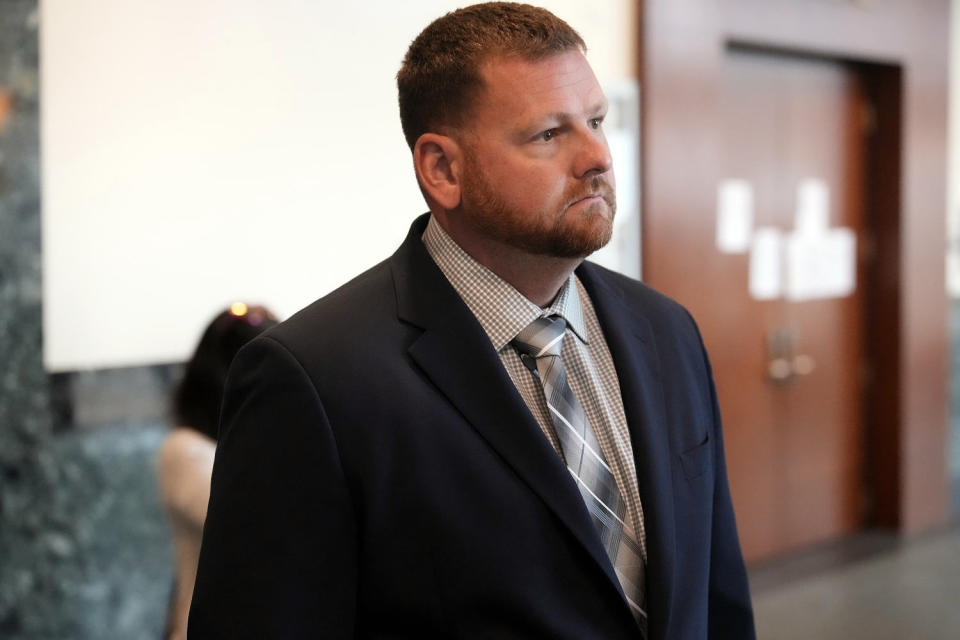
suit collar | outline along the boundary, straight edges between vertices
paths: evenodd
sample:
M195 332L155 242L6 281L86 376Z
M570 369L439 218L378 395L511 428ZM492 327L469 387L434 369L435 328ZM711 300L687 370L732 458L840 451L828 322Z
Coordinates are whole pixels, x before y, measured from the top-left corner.
M421 239L429 214L424 214L416 219L412 225L404 242L389 260L395 288L398 316L401 320L423 329L445 323L449 315L456 312L458 306L463 306L462 301L443 276L424 248Z

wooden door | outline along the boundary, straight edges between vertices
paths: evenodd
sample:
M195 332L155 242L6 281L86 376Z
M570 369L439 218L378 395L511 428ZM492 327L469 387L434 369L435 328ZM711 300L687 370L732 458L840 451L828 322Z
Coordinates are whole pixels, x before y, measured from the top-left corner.
M851 502L866 502L862 526L892 527L903 533L925 531L946 523L948 487L944 451L946 437L948 348L944 286L946 148L949 0L925 2L810 2L806 0L644 0L639 4L642 143L642 248L644 281L683 303L699 322L717 369L738 521L750 558L763 557L809 541L839 535L857 516L835 517L843 487L825 498L803 487L834 475L810 472L810 481L782 458L807 446L829 452L839 445L819 437L809 441L791 417L803 394L828 398L808 389L840 356L846 369L857 356L837 353L857 345L857 329L833 351L820 346L820 330L842 333L852 317L843 308L825 307L820 313L848 318L834 323L807 324L806 316L819 302L756 301L746 295L747 257L719 252L714 238L718 183L729 177L756 181L756 225L778 225L776 209L793 209L797 179L819 176L782 162L820 162L789 148L814 146L833 122L804 116L827 100L842 105L831 112L847 113L847 139L829 140L848 177L820 176L829 183L831 225L851 224L869 262L849 303L866 308L863 332L871 364L865 413L852 419L867 420L863 461L852 451L846 468L864 467L866 498L850 487ZM740 386L755 385L766 360L763 332L781 326L793 329L798 352L815 358L815 371L779 388L740 394ZM810 108L784 108L785 130L762 118L778 96L757 96L736 107L726 96L737 77L736 56L783 71L769 81ZM741 126L773 146L747 163L750 175L736 176L728 168L747 139L730 136L731 126ZM806 99L790 86L801 81L788 67L824 70L823 86L816 101ZM831 520L831 529L799 535L792 531L794 514ZM847 67L827 60L854 60L873 109L857 114L861 90ZM868 158L858 157L857 121L870 127ZM857 200L865 197L871 240L859 233ZM745 417L751 407L779 430L765 434ZM825 516L792 511L796 485L811 511L824 510ZM723 103L755 115L737 122ZM759 71L740 80L748 84L766 85ZM817 429L835 433L826 420L813 415ZM857 166L866 164L867 180L858 182ZM859 393L848 389L841 393L855 403ZM840 378L849 382L861 378L857 372ZM773 51L794 53L797 57L778 57ZM758 326L749 334L742 327L751 322ZM780 135L795 128L808 134Z
M722 131L721 178L741 181L752 192L752 243L761 232L779 239L779 259L773 262L748 248L744 253L725 252L714 246L714 304L700 308L698 317L712 356L725 426L726 448L731 487L745 557L754 560L853 532L860 526L862 514L863 440L863 406L862 273L856 273L857 287L849 294L831 291L798 300L788 281L802 265L787 258L790 235L811 222L809 196L827 195L827 234L841 227L854 231L857 246L864 242L865 118L870 118L857 73L838 62L730 48L725 54L721 79L719 121ZM779 276L781 288L750 290L752 268L768 269L758 282ZM798 207L807 210L807 218L797 220Z

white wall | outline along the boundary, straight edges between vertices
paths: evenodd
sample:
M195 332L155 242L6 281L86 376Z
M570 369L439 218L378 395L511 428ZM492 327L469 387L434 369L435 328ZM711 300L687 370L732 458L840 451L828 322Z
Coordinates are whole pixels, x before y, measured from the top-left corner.
M952 297L960 297L960 0L952 0L951 5L949 90L948 122L947 221L949 248L947 258L947 292Z
M440 0L408 2L369 0L359 4L297 0L45 0L41 4L44 313L45 363L51 371L185 360L208 319L232 300L262 302L284 317L390 254L402 240L411 219L425 208L416 186L397 114L394 78L407 45L428 22L462 3ZM628 97L634 85L636 15L631 0L592 2L556 0L541 2L579 30L589 45L591 61L601 82ZM637 198L630 167L622 180L628 200Z

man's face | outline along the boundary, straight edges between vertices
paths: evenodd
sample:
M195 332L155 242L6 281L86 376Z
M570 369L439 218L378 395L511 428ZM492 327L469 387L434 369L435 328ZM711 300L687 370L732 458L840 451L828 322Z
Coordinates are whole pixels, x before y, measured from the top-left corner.
M532 254L581 259L609 242L616 205L612 164L602 125L608 104L588 63L580 51L570 51L534 61L510 57L491 60L482 67L484 87L469 119L464 138L464 167L461 186L461 212L471 232Z

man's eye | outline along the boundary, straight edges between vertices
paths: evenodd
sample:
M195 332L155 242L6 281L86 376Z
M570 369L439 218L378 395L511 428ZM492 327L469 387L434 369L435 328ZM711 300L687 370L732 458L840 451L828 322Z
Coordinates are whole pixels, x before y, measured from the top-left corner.
M550 140L556 136L556 131L552 128L541 133L540 136L541 140L546 141Z
M603 119L601 118L593 118L588 121L589 126L593 129L599 129L602 123Z

